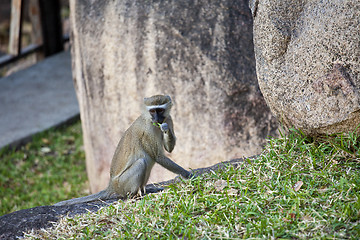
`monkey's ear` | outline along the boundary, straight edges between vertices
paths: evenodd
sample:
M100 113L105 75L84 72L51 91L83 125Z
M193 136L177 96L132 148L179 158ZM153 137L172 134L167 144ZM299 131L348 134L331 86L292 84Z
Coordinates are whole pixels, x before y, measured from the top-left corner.
M166 97L170 103L172 101L170 96L168 95L166 95Z

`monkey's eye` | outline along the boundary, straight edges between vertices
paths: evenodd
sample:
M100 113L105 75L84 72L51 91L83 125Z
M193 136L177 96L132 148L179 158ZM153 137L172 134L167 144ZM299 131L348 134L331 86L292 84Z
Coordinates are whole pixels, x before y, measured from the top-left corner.
M164 111L164 109L160 108L156 110L159 112L157 113L163 113Z
M156 113L156 110L155 109L151 109L148 111L152 114Z

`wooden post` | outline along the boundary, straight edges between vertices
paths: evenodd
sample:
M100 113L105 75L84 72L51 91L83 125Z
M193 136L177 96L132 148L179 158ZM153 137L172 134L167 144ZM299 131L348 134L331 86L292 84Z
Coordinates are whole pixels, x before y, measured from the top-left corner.
M23 7L22 0L12 0L11 11L10 33L9 48L9 54L14 55L19 55L21 51L21 41L22 21L22 11Z
M33 45L39 46L43 44L43 38L41 20L39 1L40 0L30 0L29 3L29 14L30 20L32 24L32 29L31 40ZM38 61L44 58L44 53L41 51L37 51L36 54L36 61Z

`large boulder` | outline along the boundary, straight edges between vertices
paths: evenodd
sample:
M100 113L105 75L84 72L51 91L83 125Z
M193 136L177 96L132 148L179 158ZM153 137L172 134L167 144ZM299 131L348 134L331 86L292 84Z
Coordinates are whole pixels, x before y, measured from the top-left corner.
M135 0L115 1L93 0L95 1L71 0L70 5L72 20L72 40L73 74L80 107L88 172L92 193L105 188L109 178L109 166L116 146L123 133L140 114L140 104L144 98L156 94L169 94L175 103L172 112L177 140L177 144L170 157L185 168L195 168L207 166L229 159L253 155L260 152L267 136L276 134L277 124L262 96L256 80L252 35L252 16L246 0L238 1L175 1ZM155 166L149 181L156 182L172 178L173 174L159 166Z
M267 0L263 1L253 0L249 2L254 18L254 42L258 79L261 90L271 110L285 126L298 128L311 135L353 131L360 124L360 103L359 99L360 75L360 0L350 0L315 1L307 0Z

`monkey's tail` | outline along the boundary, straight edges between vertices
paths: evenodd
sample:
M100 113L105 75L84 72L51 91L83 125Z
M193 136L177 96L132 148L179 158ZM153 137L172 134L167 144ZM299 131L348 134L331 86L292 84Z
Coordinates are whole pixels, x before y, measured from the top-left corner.
M54 204L54 206L61 206L75 204L80 203L84 203L99 200L105 200L110 198L112 194L110 193L109 193L108 189L106 189L97 193L82 197L71 199L59 202Z

